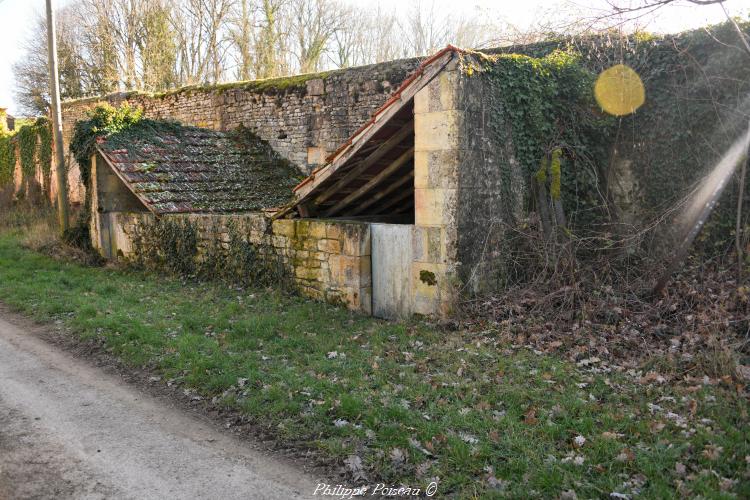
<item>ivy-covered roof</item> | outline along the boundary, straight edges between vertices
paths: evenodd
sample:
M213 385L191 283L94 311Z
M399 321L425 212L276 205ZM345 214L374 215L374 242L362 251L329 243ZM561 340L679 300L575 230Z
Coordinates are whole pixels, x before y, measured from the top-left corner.
M175 123L144 119L121 131L98 140L97 148L117 174L148 209L157 214L178 213L219 213L257 211L282 205L290 201L292 189L301 177L299 170L273 150L270 145L244 128L228 133L180 125Z

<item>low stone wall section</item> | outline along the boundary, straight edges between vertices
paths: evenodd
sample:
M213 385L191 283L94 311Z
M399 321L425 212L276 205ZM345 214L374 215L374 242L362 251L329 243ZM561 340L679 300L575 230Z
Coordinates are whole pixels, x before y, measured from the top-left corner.
M188 221L198 230L198 256L217 240L228 247L232 230L238 231L243 239L279 255L287 266L299 292L305 296L333 303L345 304L348 308L371 315L371 258L370 227L368 223L310 219L287 219L271 221L261 213L252 214L228 215L179 214L166 216ZM153 221L154 215L147 213L133 213L121 212L116 214L116 247L126 258L132 255L132 241L139 225Z

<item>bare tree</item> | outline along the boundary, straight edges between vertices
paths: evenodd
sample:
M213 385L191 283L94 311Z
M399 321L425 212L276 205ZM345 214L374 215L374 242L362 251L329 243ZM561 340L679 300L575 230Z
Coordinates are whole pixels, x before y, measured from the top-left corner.
M447 44L450 40L449 17L440 15L436 8L434 0L427 1L415 0L402 25L402 31L405 43L403 56L418 55L423 55L434 52Z
M287 0L261 0L258 11L258 28L255 34L255 76L260 79L281 75L286 65L282 55L286 49L285 34L282 18L287 4Z
M179 51L178 60L178 74L180 83L216 82L220 81L223 75L227 49L229 42L225 28L234 0L173 0L170 19L174 30L177 35Z
M343 0L73 0L60 14L60 63L63 98L133 89L156 91L181 85L218 82L228 77L245 80L380 62L397 58L431 53L450 42L464 46L486 44L487 34L497 32L496 28L478 17L454 18L440 14L433 0L418 0L404 21L400 23L393 13L376 8L357 8ZM39 41L44 39L43 24L37 26L26 48L28 55L16 67L20 96L27 108L41 113L46 107L46 51Z
M320 70L321 59L328 46L329 40L340 28L340 22L336 13L336 4L328 0L295 0L291 5L292 34L295 44L295 53L300 72L306 73Z
M202 0L201 3L205 13L204 20L205 37L207 41L207 58L211 73L210 78L211 82L219 82L223 77L228 41L225 36L225 27L228 16L234 2L234 0Z
M117 90L120 84L117 48L113 32L109 29L109 23L104 10L99 8L99 4L92 2L81 2L76 5L76 18L80 26L82 57L86 65L86 71L90 79L90 89L92 93L101 95Z
M229 26L228 31L228 36L234 48L234 58L236 62L236 66L235 77L240 80L248 80L252 78L253 74L253 34L254 24L252 6L250 0L238 0L233 7L228 22Z
M48 114L50 100L49 93L46 21L42 15L35 20L33 29L24 45L25 55L13 67L17 88L16 95L23 112L33 115ZM71 9L67 8L58 12L57 27L60 82L60 94L63 99L77 98L86 94L86 79L78 45L75 18Z
M339 5L339 10L335 13L343 28L336 30L331 36L329 58L334 65L338 68L343 68L358 64L358 47L362 42L362 34L367 31L368 24L368 20L362 11L349 5Z

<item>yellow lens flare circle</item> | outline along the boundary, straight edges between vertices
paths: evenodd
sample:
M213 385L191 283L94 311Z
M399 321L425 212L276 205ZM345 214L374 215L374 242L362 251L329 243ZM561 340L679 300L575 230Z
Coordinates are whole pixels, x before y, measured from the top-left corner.
M595 98L602 109L611 115L622 116L630 114L637 110L645 101L645 91L643 83L638 74L631 68L621 63L604 70L598 77L594 89Z

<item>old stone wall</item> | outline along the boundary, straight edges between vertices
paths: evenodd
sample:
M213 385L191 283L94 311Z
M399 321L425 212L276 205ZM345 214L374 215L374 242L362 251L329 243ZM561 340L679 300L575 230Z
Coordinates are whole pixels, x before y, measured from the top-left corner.
M496 117L489 119L489 113L497 113L496 101L498 97L480 78L468 76L455 61L415 95L415 220L413 244L413 290L414 312L424 314L449 314L460 294L488 291L498 286L504 269L503 238L507 228L522 217L525 187L524 176L514 155L510 126Z
M309 297L334 303L344 304L351 309L367 314L371 312L370 226L364 223L321 220L277 220L272 223L261 213L236 215L175 214L166 217L188 221L198 230L198 259L205 252L208 246L219 242L225 246L229 245L231 231L239 231L242 238L281 257L288 269L300 293ZM133 249L132 242L139 225L154 221L154 216L149 213L113 212L108 214L114 226L113 243L123 257L131 256Z
M524 203L528 188L523 170L515 155L510 121L505 119L506 114L498 111L502 109L500 96L480 78L472 77L460 72L457 81L460 108L463 112L463 118L459 124L458 163L455 179L458 188L456 192L456 223L459 228L457 242L458 275L464 292L474 293L497 290L502 286L505 269L505 260L504 236L509 228L515 226L525 215Z
M459 228L456 218L459 168L462 156L460 131L465 119L465 111L460 109L459 94L460 75L455 61L415 95L414 102L415 137L415 169L414 174L415 198L415 223L413 231L413 255L412 272L413 294L413 312L428 315L439 313L447 315L455 304L457 280L457 244Z
M323 73L268 80L200 87L188 87L158 95L131 92L66 102L62 106L65 149L69 166L69 185L71 201L78 202L82 201L84 192L80 182L79 168L68 149L75 122L85 118L87 111L104 101L117 106L124 102L143 108L145 117L176 120L185 124L220 130L230 130L242 125L254 131L277 151L307 173L319 164L371 116L387 99L419 64L419 59L405 59L378 64Z

